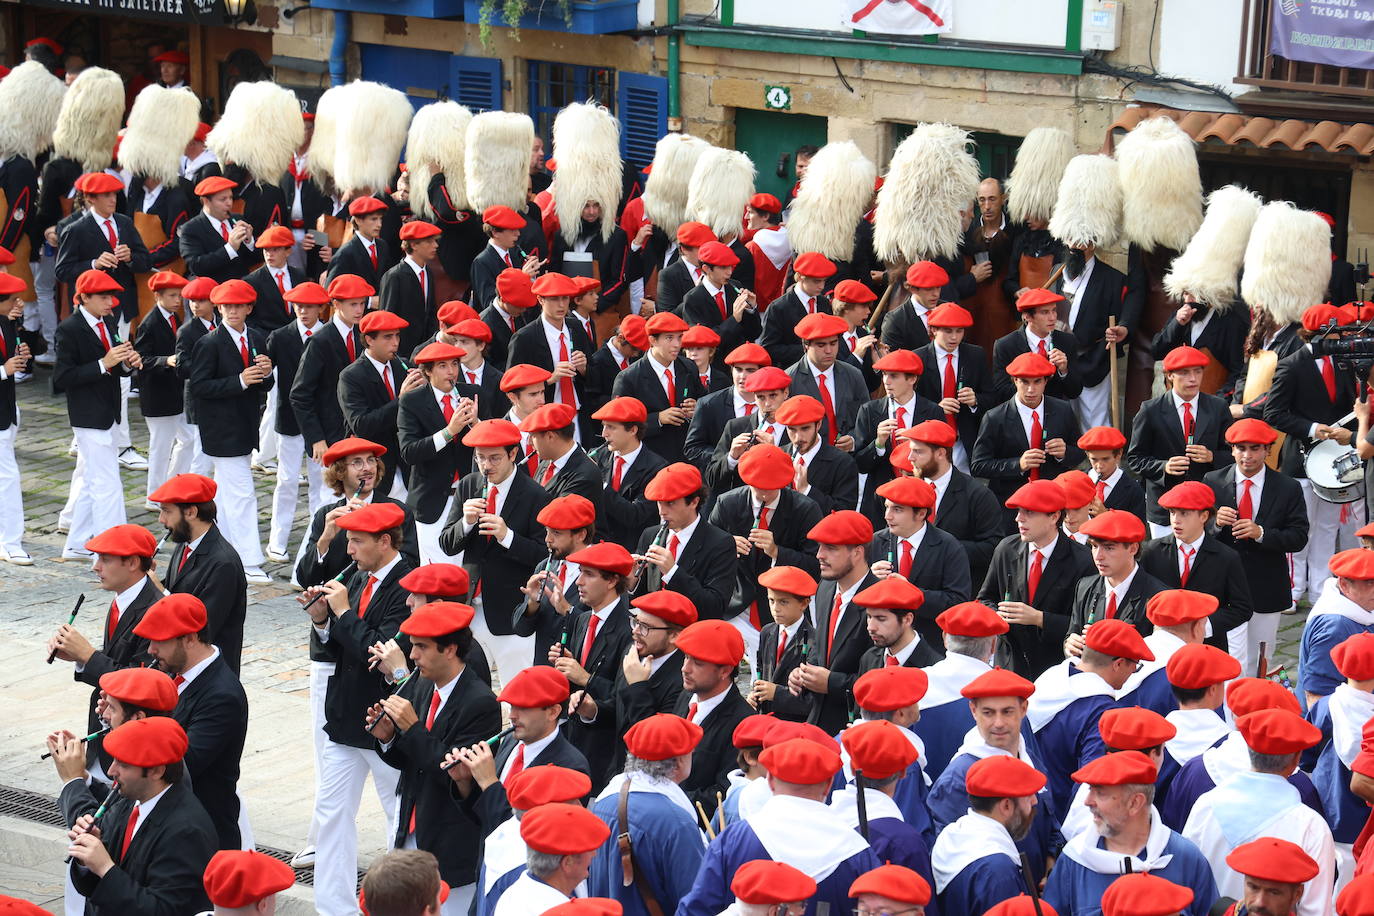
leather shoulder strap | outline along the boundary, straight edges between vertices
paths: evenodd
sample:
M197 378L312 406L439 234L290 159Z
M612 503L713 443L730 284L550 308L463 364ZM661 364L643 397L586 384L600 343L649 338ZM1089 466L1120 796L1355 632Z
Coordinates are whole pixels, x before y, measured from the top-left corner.
M650 916L664 916L664 912L642 872L636 865L632 848L628 817L628 797L630 792L631 780L628 775L622 784L619 794L617 814L621 832L617 835L617 843L621 858L623 877L623 886L628 887L632 882L641 896L646 910Z

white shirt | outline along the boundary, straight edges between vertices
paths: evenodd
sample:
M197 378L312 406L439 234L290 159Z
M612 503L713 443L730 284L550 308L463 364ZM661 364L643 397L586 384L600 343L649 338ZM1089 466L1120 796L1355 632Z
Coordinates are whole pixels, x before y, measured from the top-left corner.
M1194 428L1195 430L1198 419L1200 403L1200 398L1196 396L1190 401L1186 401L1176 393L1171 392L1171 397L1174 403L1176 412L1180 423L1180 429L1186 431L1188 427L1184 422L1184 404L1188 405L1191 415Z
M296 322L297 327L303 343L311 338L322 326L322 322L317 322L313 325L307 327L298 319Z
M924 539L929 524L923 524L920 528L911 535L903 538L898 538L894 543L893 547L897 564L900 564L902 553L902 544L909 544L911 555L913 559L913 565L915 556Z
M1236 504L1238 511L1246 489L1244 483L1247 479L1253 484L1251 491L1251 500L1254 513L1258 513L1260 506L1267 469L1266 465L1261 465L1260 469L1253 477L1247 478L1237 469L1236 476Z
M706 719L712 711L722 703L729 690L734 689L733 685L728 685L725 689L709 699L701 699L694 693L689 702L689 714L691 705L696 704L695 717L689 716L687 720L699 725Z
M943 475L933 478L925 478L934 488L936 492L936 507L937 513L942 503L943 499L953 478L953 470L952 466Z
M554 475L567 463L572 453L577 448L573 443L565 453L552 461L544 462L544 467L539 469L541 473L548 473L548 465L552 465Z
M895 657L900 665L905 665L921 640L920 635L913 632L913 639L904 647L896 651L895 653L890 650L884 652L883 663L885 666L887 657Z
M510 266L514 267L514 260L510 257L511 250L502 248L493 240L489 240L489 246L494 249L501 259L508 262Z
M389 364L378 361L369 353L365 350L363 355L368 362L373 365L379 376L385 383L391 374L389 371ZM390 381L394 392L396 380L393 377Z
M133 829L124 837L124 846L128 844L151 815L159 801L164 797L171 786L169 785L156 795L149 799L140 803L136 803L133 810L138 811L138 816L133 825Z
M1119 466L1109 477L1105 478L1105 487L1103 495L1104 501L1110 495L1121 478L1124 470ZM1089 475L1095 484L1103 481L1095 470L1090 470Z
M353 328L341 319L337 313L331 317L331 323L335 326L344 342L345 348L347 348L347 341L353 337Z
M442 414L445 397L449 399L449 404L455 412L458 408L460 398L457 392L453 390L445 392L432 385L429 385ZM446 447L452 441L445 438L445 427L434 433L431 439L437 452Z
M416 263L408 254L403 260L410 268L414 273L421 284L422 290L428 293L428 280L426 276L426 268Z
M1059 539L1058 533L1045 547L1038 547L1032 542L1027 545L1029 549L1026 556L1027 568L1027 576L1034 563L1036 551L1042 556L1041 567L1042 577Z
M473 367L465 365L461 366L462 381L468 384L480 384L481 379L484 371L485 363L484 361Z
M699 526L702 518L698 514L692 522L681 530L676 532L670 531L665 546L676 537L678 543L677 556L681 556L695 531ZM670 571L662 576L662 582L668 582L681 566L675 564Z
M203 211L213 230L222 237L232 231L232 223L227 219L221 220L210 216L209 211ZM240 250L235 248L226 241L223 247L231 259L240 256ZM251 250L252 242L251 237L242 244Z
M273 285L278 285L280 289L287 291L293 289L293 284L289 274L289 270L287 266L279 268L274 268L268 267L268 271L272 279ZM291 305L287 304L288 311Z
M482 495L486 498L494 486L497 494L494 514L500 514L518 471L513 468L511 472L503 481L487 487ZM513 540L514 532L508 529L505 538L498 542L504 547L509 547ZM471 530L474 526L468 523L465 517L462 523L462 530L464 534Z
M646 354L645 359L654 371L658 378L661 390L666 393L669 387L666 374L674 369L676 365L676 361L666 366L660 362L656 355L651 352ZM674 375L673 378L673 385L676 386L682 384L682 379Z
M555 888L525 871L500 895L492 912L494 916L527 916L531 914L542 913L571 899Z
M1055 347L1051 336L1041 338L1035 335L1028 325L1024 330L1025 335L1032 353L1039 353L1039 349L1041 341L1045 344L1046 358L1048 358L1048 353L1054 349Z
M852 608L852 599L856 595L863 580L861 579L852 586L839 594L841 605L841 615L842 619ZM821 617L819 613L822 609L817 606L815 595L811 600L811 619L817 622L818 628ZM828 641L830 636L830 632L819 633L816 640L817 650L824 646L829 651ZM833 621L829 621L834 631L838 632L839 624ZM834 600L832 596L831 603L832 608ZM830 611L829 606L823 610Z
M1185 551L1188 557L1190 566L1189 569L1191 575L1192 566L1195 565L1198 551L1205 538L1205 534L1200 536L1192 542L1179 542L1176 552L1176 557L1180 576L1182 576L1184 569L1184 561Z
M1066 298L1070 298L1071 306L1067 324L1071 330L1074 326L1081 307L1081 296L1077 295L1087 286L1093 271L1096 261L1095 256L1087 259L1082 274L1075 278L1070 278L1066 271L1061 276L1061 289Z
M742 395L738 388L732 388L733 402L733 417L742 417L747 415L746 405L751 406L757 411L757 404L752 401L746 401Z
M1110 605L1110 595L1115 593L1118 616L1124 608L1125 598L1135 576L1141 568L1137 563L1128 575L1124 578L1120 584L1114 587L1103 576L1104 586L1104 614L1106 607Z
M1212 319L1215 313L1213 310L1209 309L1203 317L1199 318L1195 315L1188 325L1189 331L1189 343L1195 346L1197 341Z
M632 451L623 455L613 452L612 457L612 474L614 474L614 468L620 462L622 478L627 474L637 458L643 451L642 443Z
M150 189L145 187L141 211L146 213L151 211L156 202L159 198L164 186L160 183Z
M833 403L837 396L836 392L834 364L829 368L823 371L818 368L807 358L806 363L811 373L816 380L818 391L817 400L822 400L819 396L819 391L821 387L821 380L824 379L825 385L825 389L829 392Z
M181 683L177 685L178 695L182 694L185 690L214 660L220 656L220 651L218 647L212 647L212 651L205 659L178 675L183 679Z
M183 544L179 550L174 549L173 556L178 565L183 562L182 552L185 551L184 556L184 560L189 560L190 555L196 551L206 535L202 535L189 542ZM208 535L208 528L206 533Z

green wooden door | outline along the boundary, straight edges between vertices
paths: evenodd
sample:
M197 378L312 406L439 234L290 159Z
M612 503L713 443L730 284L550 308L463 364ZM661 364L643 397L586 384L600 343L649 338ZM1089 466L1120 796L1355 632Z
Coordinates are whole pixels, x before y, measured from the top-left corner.
M804 145L823 146L827 141L827 121L823 117L746 109L735 109L735 147L750 156L757 169L756 189L760 192L772 193L782 200L795 181L794 154L797 148ZM784 174L777 175L780 165Z

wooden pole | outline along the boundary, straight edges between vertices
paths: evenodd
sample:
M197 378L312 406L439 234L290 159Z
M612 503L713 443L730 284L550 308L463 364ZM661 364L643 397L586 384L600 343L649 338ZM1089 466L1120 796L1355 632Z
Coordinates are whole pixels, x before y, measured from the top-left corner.
M1115 344L1108 344L1110 373L1110 394L1111 398L1110 409L1112 424L1116 429L1123 431L1121 419L1121 408L1119 396L1119 368L1117 354L1117 348ZM1110 315L1108 323L1109 328L1116 326L1117 320L1116 315Z

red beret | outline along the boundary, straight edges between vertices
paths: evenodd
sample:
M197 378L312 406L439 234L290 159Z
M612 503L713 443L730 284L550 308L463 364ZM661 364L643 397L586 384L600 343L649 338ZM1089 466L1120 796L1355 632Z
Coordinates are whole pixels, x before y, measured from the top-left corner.
M379 534L401 527L405 520L405 510L397 503L371 503L341 516L336 522L337 527L347 531Z
M521 440L520 431L513 423L504 419L492 419L479 422L462 438L462 444L472 447L507 447L519 444Z
M968 601L951 606L937 616L936 623L943 632L950 635L972 638L982 638L1000 635L1009 631L1009 624L998 615L996 611L984 604L974 601Z
M1047 780L1045 775L1020 759L1002 754L997 754L977 760L969 767L965 777L966 792L972 796L987 798L1006 797L1012 798L1034 796L1045 787Z
M1110 786L1154 784L1157 777L1157 766L1147 755L1138 750L1122 750L1101 756L1072 773L1071 778L1077 782L1090 785Z
M1031 512L1050 514L1063 510L1067 504L1064 491L1051 480L1030 481L1018 488L1006 502L1007 508L1022 509Z
M1207 510L1215 508L1215 494L1209 486L1199 481L1185 481L1174 486L1161 495L1158 501L1159 506L1166 509L1195 510Z
M592 791L590 778L580 771L555 765L546 764L529 767L510 777L505 786L508 801L513 809L528 811L545 804L578 802Z
M188 748L188 738L182 726L169 716L158 716L125 722L107 734L103 741L103 748L111 757L124 764L140 767L152 767L171 764L182 760Z
M220 850L211 858L204 872L204 884L207 895L213 905L229 909L246 907L292 886L295 882L295 872L291 866L256 850Z
M759 757L759 762L770 775L785 782L800 785L813 785L829 783L842 766L841 759L837 752L807 738L792 738L764 748Z
M14 274L0 274L0 297L8 297L23 294L28 288L28 284L21 278ZM152 276L150 282L157 277L170 272L161 272ZM0 264L7 263L0 260ZM5 250L0 247L0 251ZM169 275L176 276L174 273Z
M836 274L837 266L829 259L817 252L804 252L796 257L793 263L794 272L804 277L827 279Z
M548 370L529 364L517 364L511 366L504 372L500 381L500 387L503 392L510 392L536 385L543 385L552 378L552 373Z
M657 312L645 322L645 330L647 335L654 336L662 334L684 333L690 328L682 319L672 312Z
M572 279L560 273L550 272L542 275L533 281L532 290L537 297L549 298L564 297L571 297L577 294L578 286Z
M743 638L734 625L722 620L700 620L687 626L678 636L676 647L686 655L708 663L727 666L737 665L745 653Z
M1290 841L1271 836L1264 836L1236 847L1226 856L1225 862L1237 873L1264 881L1292 884L1302 884L1316 876L1320 867L1301 847Z
M624 317L619 326L619 333L631 346L640 351L647 351L650 347L646 325L646 320L641 316L632 314Z
M1374 916L1374 874L1356 875L1336 897L1336 909L1338 916Z
M1187 368L1205 368L1209 362L1208 356L1201 351L1191 346L1178 346L1171 350L1163 360L1163 368L1165 372L1172 372Z
M467 355L467 351L457 346L436 340L423 347L413 358L414 362L418 365L425 365L447 360L460 360Z
M569 493L554 498L539 511L535 520L546 528L569 531L590 526L595 523L596 513L594 504L585 497L575 493Z
M482 214L482 222L497 229L509 230L514 229L522 229L526 225L523 217L510 207L502 205L494 205L486 208Z
M86 541L83 548L93 553L127 557L151 557L156 553L157 541L147 529L141 526L132 524L121 524L112 527Z
M952 448L956 440L956 434L953 428L946 422L942 420L925 420L908 429L899 431L898 436L904 439L923 442L936 447Z
M1331 658L1340 674L1349 679L1359 681L1374 679L1374 633L1361 632L1348 637L1334 648L1331 653Z
M777 408L774 415L777 422L790 426L797 426L819 422L824 418L825 414L824 408L820 401L808 395L794 395L781 403Z
M187 593L175 593L161 598L150 606L134 629L135 635L154 641L167 640L201 632L207 627L207 615L205 606L199 598Z
M924 905L930 902L931 892L928 883L915 871L900 865L888 864L871 870L858 877L849 888L849 897L871 894L906 903Z
M182 290L183 298L191 300L208 300L216 284L213 278L202 276L191 279Z
M1341 551L1332 556L1328 563L1328 567L1332 574L1338 577L1359 580L1374 580L1374 552L1360 548L1354 548Z
M390 331L398 331L410 326L408 322L395 313L383 309L370 312L364 315L358 323L360 333L365 334L380 333Z
M76 294L88 295L118 292L123 288L108 274L102 270L90 269L81 273L76 281Z
M1019 355L1010 362L1004 371L1009 377L1026 379L1045 378L1054 375L1056 371L1048 359L1035 352L1028 352Z
M1177 733L1177 728L1156 711L1136 706L1109 709L1103 712L1098 722L1099 732L1107 746L1114 749L1141 751L1161 745L1174 738Z
M209 124L202 122L198 122L195 132L192 138L200 143L205 141L211 129Z
M1016 310L1023 312L1033 310L1043 306L1056 305L1061 302L1065 301L1065 297L1059 294L1046 289L1029 289L1016 300Z
M546 665L524 668L503 687L497 699L518 708L542 708L562 704L569 698L570 686L568 679L558 670Z
M918 759L918 751L900 727L889 721L878 720L858 723L841 733L841 742L849 755L852 767L866 777L881 780L906 771L908 767Z
M701 222L689 221L679 225L676 234L678 244L685 247L698 248L708 243L716 241L716 237L710 228Z
M1146 534L1144 523L1133 513L1122 510L1109 510L1083 523L1078 532L1096 540L1120 543L1138 543L1145 540Z
M543 911L543 916L623 916L623 906L618 900L601 897L581 897L572 899ZM552 165L554 160L547 160L545 165Z
M460 565L448 563L429 563L416 568L401 578L398 583L401 587L412 594L433 597L457 598L466 595L470 588L469 574Z
M349 203L348 210L350 216L356 217L386 210L386 204L378 198L371 196L364 196L354 199Z
M443 303L439 308L436 314L439 323L445 326L451 326L456 325L465 320L471 319L480 320L480 317L476 310L461 300L450 300Z
M1110 451L1124 449L1127 443L1125 436L1121 431L1109 426L1097 426L1089 429L1080 436L1077 442L1078 447L1086 451Z
M631 607L644 611L661 619L667 624L686 627L697 622L698 616L695 606L685 595L666 589L662 589L631 600Z
M149 496L150 501L162 503L174 503L183 504L208 502L213 500L217 492L217 485L214 480L199 474L186 473L173 476L166 481Z
M871 521L859 512L852 510L838 510L825 517L808 531L806 537L816 542L834 545L865 545L871 543L873 536L873 527Z
M469 627L474 617L474 609L468 605L457 602L445 601L433 601L415 609L399 626L400 632L413 637L434 638L458 632Z
M791 566L775 566L758 575L757 582L765 588L801 597L809 597L815 594L818 585L810 575L800 568Z
M1370 522L1355 531L1355 536L1363 538L1368 537L1374 537L1374 522Z
M849 326L848 322L836 315L819 312L804 316L795 327L795 332L802 341L809 342L835 337L839 337L848 332Z
M756 193L750 199L748 205L750 208L775 215L780 213L782 208L781 203L777 197L771 194L765 193Z
M353 274L339 274L332 279L326 289L331 299L336 300L345 300L366 299L376 294L376 290L361 277Z
M737 347L728 354L724 360L725 364L730 366L753 365L761 367L772 366L771 358L765 349L753 342L747 342Z
M315 305L322 306L329 304L330 299L325 289L317 283L308 281L296 285L286 292L284 296L285 301L295 304ZM183 296L188 297L189 284L183 291ZM198 281L192 281L193 284Z
M209 197L226 190L231 190L239 186L236 182L221 176L210 176L197 183L193 191L196 196L203 197Z
M916 611L924 604L925 597L922 591L908 580L897 574L881 579L876 583L858 592L852 601L862 607L878 609L890 609Z
M934 486L924 479L915 477L900 477L889 481L876 488L875 495L898 505L916 508L934 509L936 501L936 492ZM948 424L941 424L948 430Z
M161 270L154 273L148 278L147 287L150 291L155 292L168 289L183 289L190 282L175 271Z
M1091 503L1096 493L1095 484L1087 474L1079 470L1075 469L1063 472L1052 481L1063 490L1065 497L1065 507L1071 509L1080 509Z
M1007 669L993 668L970 681L961 691L961 695L969 699L996 697L1016 697L1027 700L1034 692L1035 688L1032 682Z
M1059 916L1056 910L1046 902L1023 893L1015 897L1006 899L985 912L984 916Z
M917 289L942 287L950 282L948 273L938 265L930 261L919 261L908 268L905 277L905 284Z
M1101 901L1103 916L1173 916L1188 909L1195 896L1192 890L1151 874L1134 873L1120 876L1106 889Z
M874 362L872 368L880 372L891 372L918 375L923 374L924 366L920 357L910 350L899 349L892 351Z
M156 56L153 60L157 63L165 62L184 65L189 64L190 60L188 52L173 49L165 52Z
M1338 326L1345 323L1346 317L1339 308L1329 303L1321 303L1308 308L1302 313L1301 321L1303 328L1308 331L1318 331L1333 322Z
M642 760L659 761L691 754L703 736L703 730L700 726L677 715L658 713L637 722L625 732L623 739L629 753Z
M560 804L546 804L527 811L520 821L520 836L530 849L552 855L573 855L591 851L602 845L611 833L607 824L589 810L578 805Z
M572 404L556 403L550 403L537 408L521 421L518 427L520 431L529 433L560 430L573 425L576 419L576 409Z
M497 276L496 285L498 298L507 305L521 309L533 307L537 302L533 289L533 281L524 271L516 268L506 268Z
M792 483L796 470L792 463L792 458L782 449L771 442L751 446L741 457L738 463L739 477L745 484L767 490L775 490L787 487Z
M44 46L50 49L56 55L61 55L64 49L62 45L50 37L44 36L38 36L25 42L24 47L28 48L36 46Z
M928 674L920 668L901 666L886 666L866 671L856 679L853 690L856 704L862 709L875 712L889 712L908 707L920 701L926 694L929 684Z
M870 304L876 301L877 297L869 287L856 280L848 279L839 282L832 293L832 301L853 304Z
M645 423L647 419L647 410L642 401L633 397L624 396L612 399L592 414L592 418L598 420L622 423Z
M1155 627L1166 627L1179 626L1203 619L1215 612L1219 605L1219 600L1213 595L1196 591L1180 589L1167 589L1154 594L1146 603L1146 616Z
M257 238L254 243L255 247L259 249L278 248L290 248L294 246L295 240L291 229L280 225L273 225L264 230Z
M752 374L746 379L743 387L746 392L756 393L766 391L778 391L788 389L792 381L791 377L783 369L769 365L761 368Z
M1237 728L1248 746L1260 754L1279 755L1294 754L1316 745L1322 740L1322 732L1300 715L1287 710L1270 708L1250 713L1237 719Z
M741 719L732 732L732 744L736 749L762 747L764 743L764 737L767 732L778 720L771 715L753 714Z
M1088 628L1085 644L1088 648L1114 658L1123 658L1140 661L1153 661L1155 657L1134 626L1121 619L1115 618L1097 622Z
M358 437L347 437L336 442L326 450L323 456L323 465L328 466L341 459L354 455L371 455L380 457L388 451L383 445Z
M1264 678L1244 677L1229 683L1226 689L1226 704L1236 720L1253 712L1273 708L1283 709L1301 715L1301 707L1292 691L1273 681Z
M973 318L970 312L955 302L945 302L930 310L926 316L927 326L933 328L968 328L973 326Z
M173 679L159 668L120 668L100 676L98 683L100 690L123 703L152 710L170 713L176 706L178 699L178 691Z
M714 348L720 346L721 338L715 331L702 325L696 325L691 327L684 333L681 343L684 348Z
M704 265L712 267L731 267L739 265L739 258L730 247L718 241L709 241L699 247L697 256L700 262Z
M1273 444L1277 438L1277 432L1264 421L1252 418L1244 418L1232 424L1227 430L1225 437L1227 444Z
M1197 690L1238 677L1241 671L1241 663L1224 651L1206 644L1194 644L1181 647L1172 655L1166 665L1166 677L1171 685L1184 689Z
M252 285L241 279L232 279L218 285L211 291L210 298L211 302L216 305L247 305L256 303L257 293Z
M816 725L808 723L782 720L775 720L765 733L763 746L767 748L796 739L808 741L839 755L841 747L838 741Z
M677 462L661 469L650 481L645 488L644 494L646 498L653 501L668 502L687 497L700 491L703 485L700 471L693 465L683 462Z
M399 239L404 240L420 240L439 236L442 230L432 223L419 219L409 221L402 225L399 231Z
M614 542L600 542L571 553L567 560L585 567L627 576L632 572L634 564L633 556L621 545Z
M912 441L902 440L893 448L889 457L889 463L896 470L904 472L909 475L914 473L914 466L910 456Z
M763 906L803 902L809 901L816 891L817 884L811 877L791 865L769 859L756 859L745 863L737 869L730 885L730 890L739 901L748 904Z

